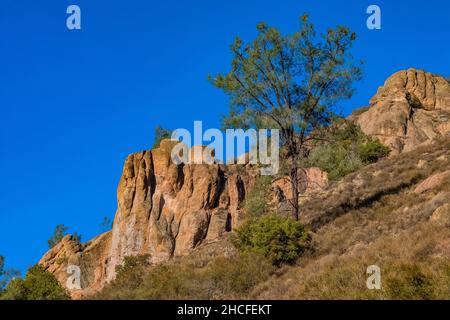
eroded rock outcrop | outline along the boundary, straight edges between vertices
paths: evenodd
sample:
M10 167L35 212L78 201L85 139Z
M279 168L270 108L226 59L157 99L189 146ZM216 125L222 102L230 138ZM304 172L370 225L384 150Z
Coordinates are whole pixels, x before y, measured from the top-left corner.
M70 290L72 296L76 298L94 293L115 277L116 266L121 265L125 256L148 255L150 263L158 264L172 258L187 255L200 245L216 241L225 233L233 230L241 225L245 217L242 204L260 174L260 168L249 164L243 165L201 164L177 165L172 162L170 152L177 141L163 140L158 148L129 155L126 159L117 191L118 207L115 217L112 230L97 237L85 244L79 244L71 236L67 236L56 246L46 253L39 263L55 274L61 283L65 286L68 276L67 269L69 265L79 266L81 271L81 290ZM320 187L325 187L327 182L326 174L315 168L302 170L300 188L305 194ZM281 205L289 196L289 185L281 185L275 181L272 186L283 196L277 204Z
M382 142L391 148L394 154L404 151L409 151L421 144L429 142L437 137L450 134L450 83L442 77L416 69L409 69L404 71L400 71L389 77L370 102L370 109L357 116L351 116L366 134L376 137Z
M166 140L161 143L160 148L130 155L125 162L123 173L118 188L118 209L113 225L111 245L107 267L107 280L111 280L114 276L116 266L121 263L124 256L149 254L150 262L155 263L167 260L173 256L185 255L203 241L213 241L225 232L237 227L241 222L242 213L238 206L244 199L246 192L254 182L258 171L250 168L239 173L231 168L218 164L175 165L170 158L171 148L174 142Z
M81 288L77 289L69 290L73 298L78 298L92 294L102 288L105 282L106 274L106 266L108 259L108 253L110 249L111 239L111 232L109 231L98 236L84 244L80 244L70 235L65 236L59 243L45 254L39 262L44 267L55 275L62 285L67 286L67 279L73 274L73 270L68 270L68 266L75 266L79 267L80 273L80 280Z
M68 265L80 266L82 274L82 290L72 290L72 294L76 297L96 291L109 281L114 278L116 266L122 263L124 256L141 255L148 255L150 263L158 263L174 257L189 254L198 244L217 240L223 233L233 230L242 223L243 215L241 204L259 173L259 169L247 165L244 170L238 170L237 166L226 166L218 164L208 164L176 165L171 161L170 152L176 142L169 140L163 140L159 148L132 154L127 157L117 191L118 207L115 217L112 230L85 244L76 243L72 237L67 236L56 246L44 255L39 263L55 274L62 284L66 283Z

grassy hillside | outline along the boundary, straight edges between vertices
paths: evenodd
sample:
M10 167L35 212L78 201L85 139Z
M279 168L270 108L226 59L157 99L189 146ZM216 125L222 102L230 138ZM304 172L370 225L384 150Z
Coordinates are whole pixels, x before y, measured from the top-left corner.
M255 297L262 298L315 299L379 298L384 299L413 299L450 298L450 179L445 179L435 187L422 193L415 193L414 190L418 184L428 177L450 169L450 141L447 140L403 154L395 158L383 160L348 176L331 186L329 191L320 199L316 199L305 205L309 213L306 219L314 229L314 239L316 251L308 258L299 259L297 265L285 269L282 276L274 277L258 286L251 294ZM366 268L370 265L377 265L381 268L382 290L367 290L366 285Z

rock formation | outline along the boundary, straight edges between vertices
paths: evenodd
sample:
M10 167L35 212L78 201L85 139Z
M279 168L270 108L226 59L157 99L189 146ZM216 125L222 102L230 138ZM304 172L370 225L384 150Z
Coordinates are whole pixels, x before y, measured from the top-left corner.
M110 250L111 238L111 232L109 231L98 236L84 244L80 244L70 235L65 236L60 242L43 256L39 263L55 275L62 285L66 286L68 277L68 266L79 266L81 273L81 289L69 290L73 298L79 298L83 296L91 294L100 289L104 285L106 277L106 264L108 260L108 254Z
M442 77L416 69L409 69L405 71L400 71L389 77L370 102L370 108L365 112L357 116L349 117L356 122L366 134L376 137L393 150L393 154L413 149L420 144L429 142L437 137L450 133L450 83Z
M177 141L163 140L158 148L129 155L126 159L117 192L118 207L115 217L112 230L97 237L85 244L79 244L70 236L66 236L59 244L46 253L39 263L57 276L61 283L65 285L68 277L67 268L70 264L81 268L81 290L70 290L73 297L88 295L98 290L115 277L115 267L121 264L125 256L148 255L150 263L160 263L174 257L186 255L199 245L215 241L225 233L233 230L241 224L244 218L244 213L241 207L246 195L252 187L260 172L258 167L247 164L245 166L213 164L200 164L176 165L171 161L170 152ZM305 192L326 184L326 174L315 168L304 170L303 175L304 180L299 188ZM283 200L289 197L289 185L280 190ZM278 183L274 182L273 187L279 188Z
M148 255L151 263L156 263L167 260L174 256L186 255L201 242L213 241L224 233L237 227L242 222L242 212L240 205L256 177L258 170L247 168L239 173L236 166L196 164L190 165L176 165L171 161L170 152L175 142L170 140L163 140L159 148L132 154L127 157L117 191L118 208L115 217L112 230L83 245L77 243L68 235L60 243L43 256L40 263L57 276L64 285L67 278L67 266L71 264L80 266L82 273L82 291L74 293L88 294L102 287L105 283L114 278L116 266L120 264L125 256L138 255Z

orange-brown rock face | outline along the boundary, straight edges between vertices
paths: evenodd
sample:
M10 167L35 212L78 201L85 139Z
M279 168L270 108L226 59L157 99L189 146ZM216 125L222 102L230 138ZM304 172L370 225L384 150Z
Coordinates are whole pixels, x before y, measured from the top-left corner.
M225 233L234 229L242 223L243 217L240 205L259 173L259 169L246 166L244 170L238 170L235 165L229 166L210 164L174 165L169 154L175 142L163 139L159 148L132 154L127 157L117 191L118 207L111 231L98 237L84 245L76 244L69 235L43 257L39 262L56 275L62 284L66 283L68 265L80 266L82 278L82 290L71 290L72 296L77 297L94 292L115 277L116 266L121 264L125 256L148 255L151 263L158 263L176 256L186 255L201 243L215 240Z
M81 272L80 275L81 289L69 290L73 298L79 298L86 295L92 294L103 287L106 275L106 264L111 241L111 232L106 232L96 237L85 244L81 244L75 241L72 236L67 236L59 243L45 254L39 262L44 268L53 273L62 284L66 286L67 280L70 275L68 272L68 266L78 266Z
M203 241L216 239L223 233L240 224L240 211L237 209L253 179L246 171L244 176L229 171L219 164L209 165L198 164L190 165L174 165L170 158L170 141L163 141L160 148L130 155L126 161L118 189L118 207L112 231L112 239L107 266L107 281L114 277L116 266L121 263L124 256L148 254L151 262L156 263L167 260L173 256L185 255Z
M393 154L413 149L420 144L428 142L437 137L450 133L450 83L442 77L416 69L409 69L405 71L399 71L387 79L384 86L380 87L376 95L371 99L369 110L356 117L352 117L365 133L378 138L393 150Z

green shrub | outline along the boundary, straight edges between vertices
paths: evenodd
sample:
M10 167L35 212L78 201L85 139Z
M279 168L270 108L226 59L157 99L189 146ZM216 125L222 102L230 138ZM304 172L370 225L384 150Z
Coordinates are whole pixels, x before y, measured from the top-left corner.
M327 172L330 180L335 180L357 170L363 166L377 161L381 158L388 156L391 150L382 144L376 139L372 139L363 133L359 126L342 120L330 128L324 135L324 141L315 146L312 150L306 162L306 166L316 166Z
M382 158L387 157L390 153L390 149L377 140L376 139L372 139L367 142L367 143L359 145L359 150L358 150L361 160L366 164L374 163L375 162Z
M272 261L273 264L278 265L284 262L290 263L294 261L304 252L308 245L309 241L309 236L300 222L287 218L271 214L254 218L245 224L238 230L237 247L245 252L253 252L262 254Z
M244 203L244 208L245 212L249 215L255 216L259 216L268 211L268 205L267 196L270 191L270 187L272 179L272 176L259 176L255 182L254 186L249 193Z
M321 145L315 148L308 159L309 165L315 166L320 168L328 173L328 178L331 180L335 180L357 170L362 167L363 163L355 150L338 144L328 144L324 145Z
M67 292L59 283L55 276L51 273L47 271L40 265L35 265L27 271L25 279L16 278L9 283L1 299L12 300L65 300L70 298Z
M24 280L19 278L15 278L10 281L7 286L3 293L3 294L0 295L0 300L27 300L27 296L25 287L24 282Z
M154 143L152 149L158 148L160 144L160 143L163 139L167 139L171 137L171 131L166 129L159 125L155 127L155 134Z
M48 245L49 249L51 249L57 245L67 234L68 228L63 224L58 224L55 228L53 234L48 241ZM75 242L81 243L82 236L80 234L74 233L72 236L72 240L77 241Z
M49 249L50 249L57 245L64 237L67 233L68 228L64 225L62 224L58 224L55 228L53 234L53 235L48 241L48 245Z

